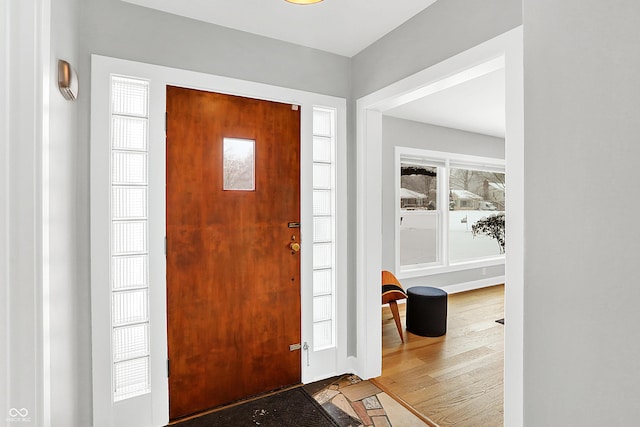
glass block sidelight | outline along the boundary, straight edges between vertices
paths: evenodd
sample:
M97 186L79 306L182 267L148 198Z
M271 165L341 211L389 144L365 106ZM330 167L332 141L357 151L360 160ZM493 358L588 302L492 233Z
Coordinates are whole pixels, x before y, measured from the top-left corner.
M313 233L314 243L323 242L332 242L332 218L329 216L318 216L313 218L313 227L314 225Z
M334 331L333 324L332 320L325 320L327 321L314 322L314 348L319 349L331 347L334 345Z
M122 115L129 116L148 117L149 83L143 80L127 78L125 77L113 76L111 88L112 110L112 115Z
M148 321L148 289L138 289L140 290L114 292L112 298L112 322L113 326L119 326L128 324L144 322Z
M147 393L150 389L149 372L149 357L135 359L114 363L114 401L118 401Z
M121 327L113 329L113 353L114 361L118 362L146 356L149 355L149 331L148 324L145 323Z
M332 295L324 295L320 296L314 297L313 303L314 313L314 322L317 322L329 320L333 317L333 306Z
M149 265L148 242L148 155L149 143L148 120L149 86L148 81L116 76L112 76L111 85L111 257L111 300L113 401L119 401L150 392L149 365L150 346L149 323Z
M313 168L313 182L314 188L319 189L331 189L332 173L332 164L314 163Z
M335 166L334 162L335 142L335 110L314 107L313 115L313 243L313 339L314 350L321 350L335 346L335 272L335 216L332 208L335 204Z
M314 108L313 115L313 131L314 137L317 136L333 137L334 122L335 112L331 110L318 108Z
M314 270L313 275L313 292L314 296L320 296L324 295L331 294L333 290L333 272L330 268L328 269L320 269Z
M313 161L316 162L327 163L331 163L332 159L332 138L328 137L314 136L313 141Z
M117 290L131 288L148 287L148 255L129 256L120 256L112 257L112 271L111 278L113 290Z
M118 222L113 221L112 244L112 249L113 255L119 255L139 253L145 253L147 250L147 221L140 221Z
M147 151L147 146L148 119L144 118L121 116L112 116L111 143L113 149L125 150Z
M314 269L324 269L333 267L332 245L331 243L313 243L313 265Z
M112 189L112 216L113 220L142 219L146 219L147 213L147 187L132 187L114 186Z
M146 185L148 172L147 169L147 154L140 152L112 151L112 184L137 185Z
M331 215L332 197L332 190L313 190L313 215L327 215L325 216Z

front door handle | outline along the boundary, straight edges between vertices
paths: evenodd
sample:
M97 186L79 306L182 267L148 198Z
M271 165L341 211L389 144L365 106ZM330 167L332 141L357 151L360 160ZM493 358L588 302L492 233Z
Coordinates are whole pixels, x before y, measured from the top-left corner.
M296 242L293 242L289 244L290 249L295 252L301 251L300 250L301 247L300 244Z

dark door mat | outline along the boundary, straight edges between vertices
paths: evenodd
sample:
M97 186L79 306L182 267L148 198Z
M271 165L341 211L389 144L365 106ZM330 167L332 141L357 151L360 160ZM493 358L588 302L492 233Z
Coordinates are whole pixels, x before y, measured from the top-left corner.
M496 322L504 325L504 318L500 319L499 319L494 322Z
M321 406L303 389L299 387L225 409L172 425L171 427L233 427L237 426L284 427L288 426L297 427L340 427Z

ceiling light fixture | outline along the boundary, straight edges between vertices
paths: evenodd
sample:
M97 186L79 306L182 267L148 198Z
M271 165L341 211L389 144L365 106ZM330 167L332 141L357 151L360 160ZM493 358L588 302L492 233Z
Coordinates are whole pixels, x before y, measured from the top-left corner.
M290 3L303 5L319 3L320 2L324 0L285 0Z

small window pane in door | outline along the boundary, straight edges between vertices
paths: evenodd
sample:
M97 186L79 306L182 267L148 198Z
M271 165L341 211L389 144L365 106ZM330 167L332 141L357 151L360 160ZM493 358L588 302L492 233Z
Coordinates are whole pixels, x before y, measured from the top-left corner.
M223 190L250 191L255 191L255 141L246 139L224 138L223 143Z

